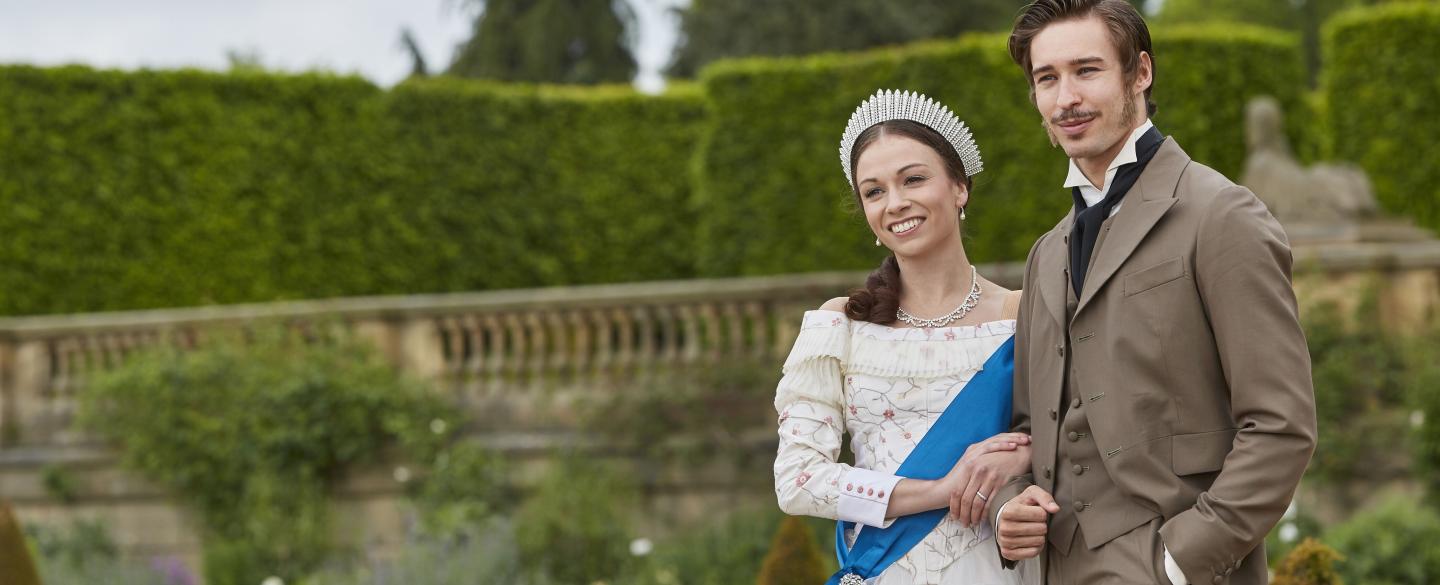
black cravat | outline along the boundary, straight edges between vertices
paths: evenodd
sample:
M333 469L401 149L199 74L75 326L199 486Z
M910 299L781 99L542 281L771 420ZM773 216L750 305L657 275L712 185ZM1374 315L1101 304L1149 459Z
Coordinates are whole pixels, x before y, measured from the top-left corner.
M1079 187L1072 188L1076 214L1069 245L1072 284L1077 298L1080 297L1089 261L1092 254L1102 225L1137 180L1164 140L1163 135L1153 126L1138 139L1136 146L1137 161L1119 167L1104 199L1095 206L1087 206Z

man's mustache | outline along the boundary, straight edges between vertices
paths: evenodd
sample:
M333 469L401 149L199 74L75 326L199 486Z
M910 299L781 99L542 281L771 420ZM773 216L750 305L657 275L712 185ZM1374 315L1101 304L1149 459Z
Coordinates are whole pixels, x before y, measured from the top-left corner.
M1099 111L1064 110L1060 113L1051 119L1050 124L1055 125L1073 120L1083 120L1100 116Z

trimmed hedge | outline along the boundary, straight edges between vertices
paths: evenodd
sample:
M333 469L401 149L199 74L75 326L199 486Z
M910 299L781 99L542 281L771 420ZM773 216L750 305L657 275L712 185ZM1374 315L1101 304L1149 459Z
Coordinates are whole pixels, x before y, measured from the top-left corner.
M343 296L437 292L659 279L869 268L879 259L836 162L836 141L851 110L878 87L921 90L950 104L972 125L988 165L976 183L969 227L971 254L980 261L1014 260L1066 211L1070 198L1060 187L1066 158L1048 145L1027 95L1027 84L1004 50L1005 35L988 34L854 54L722 62L707 70L701 85L682 85L663 96L644 96L620 87L566 88L438 79L407 82L388 92L358 78L249 72L99 71L83 67L0 66L0 315L77 312ZM1157 123L1197 158L1235 176L1243 159L1243 105L1248 96L1265 93L1297 106L1305 74L1294 37L1265 29L1214 27L1157 31Z
M882 255L859 215L835 154L845 121L856 106L879 87L921 91L946 103L972 127L987 167L974 181L967 249L977 261L1021 260L1037 236L1054 225L1072 203L1061 186L1067 167L1063 152L1050 148L1028 96L1028 84L1005 50L1006 35L987 34L857 54L832 54L792 59L753 59L719 63L706 70L702 80L711 110L711 123L698 153L696 194L701 211L699 272L704 275L760 274L873 267ZM1235 178L1244 159L1243 110L1248 97L1274 94L1290 111L1299 111L1305 71L1294 35L1258 28L1229 25L1156 31L1156 125L1176 138L1189 154Z
M378 182L376 159L381 154L375 134L381 91L362 80L312 76L281 77L247 73L224 75L191 71L129 73L74 67L47 69L19 66L0 69L0 228L0 314L38 313L203 304L334 294L353 286L343 268L363 255L354 220L364 208L353 195Z
M502 85L453 80L436 80L403 85L392 92L387 119L396 124L394 149L400 166L397 194L404 202L395 212L411 216L406 225L433 226L434 233L414 234L422 248L407 252L410 258L397 258L397 266L419 264L418 279L397 285L393 292L417 292L416 282L431 283L426 290L491 289L693 277L692 247L694 216L690 208L689 160L699 136L704 108L694 88L682 88L662 97L642 96L627 88L585 89Z
M364 80L323 75L219 74L194 71L130 72L15 66L0 68L0 237L0 314L72 312L375 294L457 291L691 276L688 163L705 111L693 89L653 98L615 87L584 90L445 81L412 83L386 93Z
M1440 170L1431 146L1440 128L1440 26L1440 4L1398 3L1359 9L1339 14L1325 27L1323 51L1326 64L1321 86L1328 102L1328 120L1335 158L1358 162L1368 173L1380 202L1391 212L1403 214L1432 229L1440 229Z

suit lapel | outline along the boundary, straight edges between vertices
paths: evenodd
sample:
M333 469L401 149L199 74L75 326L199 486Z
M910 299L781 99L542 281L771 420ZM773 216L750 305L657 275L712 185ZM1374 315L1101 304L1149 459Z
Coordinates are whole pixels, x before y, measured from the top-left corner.
M1181 173L1191 160L1173 140L1168 137L1138 179L1132 192L1115 215L1110 231L1087 273L1075 314L1079 315L1107 282L1118 270L1163 216L1176 202L1174 195Z

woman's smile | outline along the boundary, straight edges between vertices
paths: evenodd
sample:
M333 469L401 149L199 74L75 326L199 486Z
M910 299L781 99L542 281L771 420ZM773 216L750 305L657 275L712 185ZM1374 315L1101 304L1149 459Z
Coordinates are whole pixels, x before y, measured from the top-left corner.
M901 236L908 235L920 226L924 222L924 218L913 218L892 224L888 228L894 235Z

